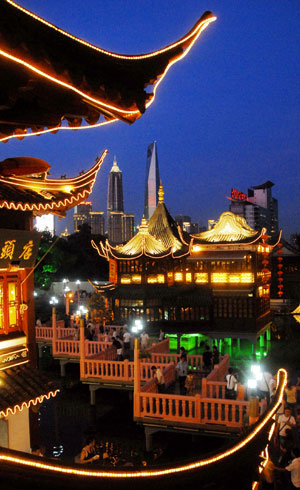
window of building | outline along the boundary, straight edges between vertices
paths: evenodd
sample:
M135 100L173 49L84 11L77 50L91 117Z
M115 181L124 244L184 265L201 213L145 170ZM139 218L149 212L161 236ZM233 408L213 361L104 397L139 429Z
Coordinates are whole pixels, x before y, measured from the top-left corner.
M197 273L194 274L194 279L195 283L207 283L208 281L208 273L195 272Z
M0 332L5 334L16 329L20 328L19 321L20 321L19 314L19 282L17 276L9 276L3 277L3 275L0 279Z

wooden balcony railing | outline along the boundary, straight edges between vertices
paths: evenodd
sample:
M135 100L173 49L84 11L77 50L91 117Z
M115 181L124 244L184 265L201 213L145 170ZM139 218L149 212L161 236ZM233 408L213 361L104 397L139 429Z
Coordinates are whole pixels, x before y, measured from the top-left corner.
M216 424L225 425L229 427L242 427L245 414L247 413L249 402L245 401L225 400L226 399L203 398L199 395L191 396L186 396L154 393L149 392L147 386L146 390L135 394L137 401L135 405L134 419L147 419L152 418L167 421L186 423L195 425L208 424Z

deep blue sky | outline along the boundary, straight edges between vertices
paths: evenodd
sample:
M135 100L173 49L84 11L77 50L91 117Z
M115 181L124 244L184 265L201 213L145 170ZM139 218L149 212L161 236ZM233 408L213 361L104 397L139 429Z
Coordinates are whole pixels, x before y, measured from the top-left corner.
M153 140L157 140L160 171L165 190L165 201L172 215L181 213L191 215L192 219L207 224L207 219L216 218L228 208L231 186L246 192L248 187L269 180L274 181L273 195L279 200L279 222L287 238L293 232L300 232L299 191L300 174L299 157L300 73L300 0L185 0L152 0L147 2L140 0L19 0L20 4L60 27L105 49L120 53L133 54L153 51L175 41L190 29L205 10L211 10L219 19L207 28L185 59L173 66L159 88L156 101L138 121L131 126L120 122L103 128L74 133L66 132L9 142L0 146L0 159L22 155L34 156L47 160L52 166L52 176L57 177L64 173L71 177L90 167L96 156L106 148L110 151L98 176L91 198L94 210L106 210L107 177L115 154L123 175L125 210L136 214L138 223L143 211L144 185L147 147Z

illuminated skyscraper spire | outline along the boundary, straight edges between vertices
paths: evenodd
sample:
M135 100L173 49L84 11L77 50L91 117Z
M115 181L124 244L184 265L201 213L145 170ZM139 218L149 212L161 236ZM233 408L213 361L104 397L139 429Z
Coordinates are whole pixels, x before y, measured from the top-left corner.
M157 197L160 179L159 178L159 172L156 141L155 141L150 145L148 146L147 153L146 171L145 190L145 194L144 215L147 220L150 219L157 205Z

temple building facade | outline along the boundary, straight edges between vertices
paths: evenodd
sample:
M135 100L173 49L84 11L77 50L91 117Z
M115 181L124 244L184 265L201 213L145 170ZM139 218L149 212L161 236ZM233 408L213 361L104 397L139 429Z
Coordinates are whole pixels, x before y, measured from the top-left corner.
M276 242L271 243L265 229L258 231L254 230L247 224L245 219L228 212L222 214L216 224L211 230L192 235L182 230L171 217L164 203L164 194L162 184L159 189L159 202L150 220L143 218L138 233L124 245L114 247L108 241L104 244L94 245L99 254L109 260L110 280L113 285L110 294L116 321L130 323L135 317L141 317L148 322L149 327L162 327L166 333L187 333L201 334L218 341L230 338L245 339L251 342L254 352L257 339L262 335L266 341L271 322L270 303L270 292L271 274L268 257Z

